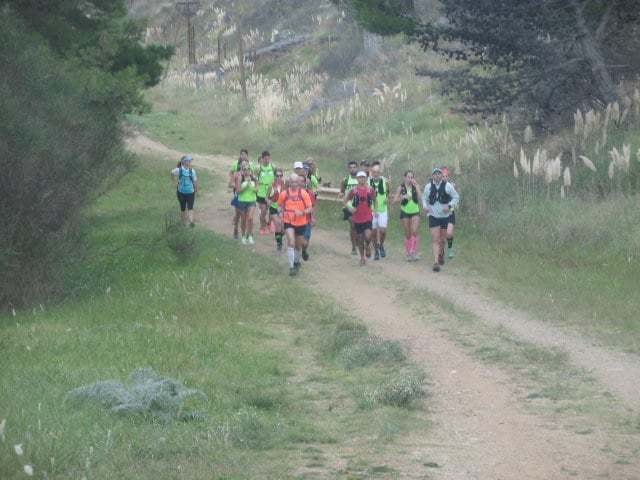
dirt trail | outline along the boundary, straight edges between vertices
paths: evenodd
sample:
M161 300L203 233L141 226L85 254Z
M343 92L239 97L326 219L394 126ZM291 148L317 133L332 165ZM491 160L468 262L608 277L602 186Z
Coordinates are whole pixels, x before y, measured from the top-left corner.
M312 282L318 291L343 304L351 314L360 318L376 333L388 339L397 339L409 346L412 358L429 372L434 384L430 387L432 411L435 424L424 438L414 437L403 439L408 449L415 449L414 464L401 466L400 471L413 473L422 470L422 478L427 474L449 479L544 479L581 478L640 479L640 463L616 463L616 458L604 451L603 446L608 445L610 432L600 428L589 435L580 435L552 424L546 418L525 412L504 372L477 362L436 329L421 321L409 307L404 307L397 301L395 292L380 282L371 282L372 276L401 278L438 295L452 299L448 292L455 291L456 304L472 312L488 323L501 324L524 339L546 346L557 346L569 352L574 363L594 373L603 384L631 406L637 407L639 398L633 395L640 384L640 363L633 359L592 346L586 341L567 335L522 314L495 305L480 293L464 289L445 274L437 277L426 273L424 262L409 267L395 258L363 268L356 267L352 256L343 254L347 241L332 232L314 231L314 244L322 246L321 262L314 259L303 268L302 277ZM222 234L229 234L231 213L228 207L225 189L218 189L218 194L201 198L201 218L207 226ZM131 149L143 153L156 153L178 158L180 154L138 135L130 143ZM195 156L200 167L226 170L232 160L216 156ZM259 238L256 250L260 253L273 255L272 238ZM427 473L420 462L426 455L442 467ZM634 383L632 388L624 382Z

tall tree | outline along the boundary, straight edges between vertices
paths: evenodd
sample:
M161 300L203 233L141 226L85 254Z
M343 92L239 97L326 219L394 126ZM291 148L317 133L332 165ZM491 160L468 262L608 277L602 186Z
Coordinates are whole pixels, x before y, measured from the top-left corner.
M404 0L379 0L364 8L361 0L346 0L357 13L357 19L365 15L367 28L376 28L379 22L393 23L389 16L402 20L402 30L421 43L423 47L433 49L449 57L466 60L462 68L442 74L446 90L462 94L470 110L497 112L514 105L528 108L528 112L536 112L543 121L586 104L610 102L617 97L616 84L619 78L636 76L640 68L639 56L640 38L637 34L640 23L640 11L637 0L499 0L439 0L446 22L424 23L415 17L409 19ZM382 28L379 33L388 33Z

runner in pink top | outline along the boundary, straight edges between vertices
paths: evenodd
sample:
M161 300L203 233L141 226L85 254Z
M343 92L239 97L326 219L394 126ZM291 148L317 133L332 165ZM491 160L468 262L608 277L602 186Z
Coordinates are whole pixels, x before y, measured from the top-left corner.
M359 171L356 176L359 184L349 192L345 202L345 206L352 214L352 219L357 237L357 243L361 258L360 265L366 265L366 258L371 256L371 236L373 215L372 206L376 196L376 191L367 184L367 174L363 171Z

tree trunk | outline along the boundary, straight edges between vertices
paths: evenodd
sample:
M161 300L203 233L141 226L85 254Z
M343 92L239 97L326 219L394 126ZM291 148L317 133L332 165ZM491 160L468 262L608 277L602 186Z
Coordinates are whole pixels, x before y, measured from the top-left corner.
M601 98L606 103L610 103L616 100L616 88L601 51L594 35L587 25L583 12L583 6L579 5L578 0L571 0L571 4L575 11L576 26L579 36L579 42L584 58L590 65L595 83Z

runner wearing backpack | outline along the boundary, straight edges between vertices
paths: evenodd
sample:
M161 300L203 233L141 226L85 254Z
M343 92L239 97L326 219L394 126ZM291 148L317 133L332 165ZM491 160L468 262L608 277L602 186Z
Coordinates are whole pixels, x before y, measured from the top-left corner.
M437 167L433 169L431 181L425 187L422 200L423 206L428 217L428 222L432 240L432 249L434 257L433 271L438 273L445 262L444 257L444 247L449 221L450 212L459 204L459 196L452 184L445 181L441 169Z
M304 235L304 243L301 254L303 261L308 261L310 257L308 250L312 234L312 230L315 225L316 218L315 213L316 199L316 195L314 191L313 186L309 172L309 166L302 162L294 162L294 172L299 176L300 182L300 187L308 193L312 203L312 211L309 216Z
M260 235L264 235L269 234L268 219L267 220L269 209L267 199L268 191L275 179L275 168L271 162L271 154L267 151L263 151L260 158L260 162L257 168L256 172L258 183L257 198L257 202L260 212L259 218L260 220Z
M372 225L373 235L373 240L375 249L374 260L378 260L386 257L386 253L384 245L388 223L388 198L390 190L389 183L387 179L381 175L381 165L379 161L373 162L370 172L369 184L376 192L376 197L373 208L374 213Z
M195 196L198 189L198 179L196 171L192 167L192 161L193 159L191 155L186 155L182 157L178 166L171 171L172 176L178 178L177 189L177 196L181 212L181 218L183 225L190 224L191 227L195 227L193 207L194 209Z
M270 203L269 210L269 223L275 235L276 247L277 251L281 252L283 248L284 229L278 201L280 195L285 189L284 174L282 168L276 168L275 175L275 179L268 192L268 199Z
M282 212L285 235L287 242L287 252L290 270L289 271L290 276L294 276L298 274L301 264L302 249L304 245L304 236L309 216L312 211L312 201L307 191L301 188L301 179L297 174L293 173L289 177L288 182L288 186L280 195L278 199L278 203Z
M366 265L366 258L371 257L371 235L373 216L372 206L376 198L376 191L367 183L367 173L363 171L359 171L356 176L358 181L358 185L350 191L344 204L347 209L352 213L352 218L358 241L358 247L360 254L360 266Z
M358 181L356 177L358 169L358 164L354 161L350 161L348 164L348 174L341 183L340 190L340 194L339 198L342 199L346 197L350 191L358 185ZM349 221L350 229L350 236L352 248L351 255L357 255L357 237L351 217L351 212L346 206L343 210L344 220Z
M418 236L420 220L419 186L415 180L413 170L405 171L403 183L398 188L394 197L394 203L400 203L400 218L404 228L405 234L405 248L407 261L418 261L419 236Z

